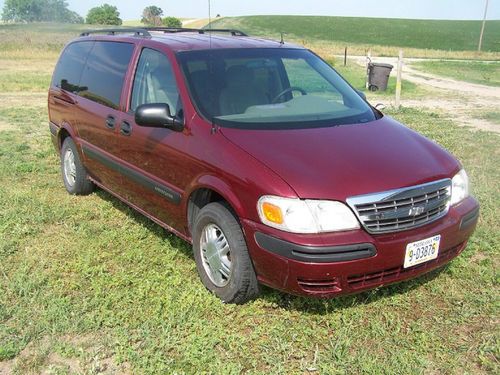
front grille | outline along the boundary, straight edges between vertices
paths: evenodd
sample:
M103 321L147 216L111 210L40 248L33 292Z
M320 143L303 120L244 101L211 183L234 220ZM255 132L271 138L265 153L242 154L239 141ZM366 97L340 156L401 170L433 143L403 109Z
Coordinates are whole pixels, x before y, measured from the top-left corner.
M358 218L366 230L371 233L381 233L402 231L418 227L436 220L444 216L448 211L451 194L451 179L445 179L439 181L400 189L348 198L347 202L355 212Z
M353 275L349 276L347 280L349 286L353 289L358 289L366 287L373 287L398 280L399 279L408 275L428 269L433 267L437 264L450 259L457 255L464 246L464 242L460 244L445 250L440 253L436 259L408 268L404 268L403 266L383 270L367 274Z

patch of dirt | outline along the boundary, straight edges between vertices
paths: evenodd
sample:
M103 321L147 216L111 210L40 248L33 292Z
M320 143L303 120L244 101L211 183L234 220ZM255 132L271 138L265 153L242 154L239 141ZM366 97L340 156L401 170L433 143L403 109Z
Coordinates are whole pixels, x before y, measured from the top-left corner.
M403 68L403 78L414 83L431 86L431 87L453 92L456 93L461 93L470 96L476 96L476 99L490 103L494 100L500 99L500 88L456 80L435 75L417 70L405 64Z
M466 101L435 98L436 99L407 100L403 100L402 103L405 107L416 108L421 108L432 111L434 110L438 110L459 125L473 128L471 129L488 131L498 133L500 133L500 126L494 122L483 119L478 119L470 114L470 110L472 107L476 110L479 108L474 104L467 105ZM390 105L394 105L394 101L390 101Z
M45 369L40 373L43 375L49 375L54 373L53 370L55 368L63 368L68 371L72 374L82 373L82 369L80 365L80 362L76 359L62 357L59 353L51 353L46 357L46 362Z
M500 88L460 81L427 73L416 69L405 63L403 66L402 79L424 87L431 90L432 95L428 98L406 100L403 91L402 95L401 104L405 107L424 108L428 110L438 110L443 113L459 125L472 127L474 129L500 133L500 126L491 121L484 119L478 119L471 115L471 110L476 110L497 108L500 100ZM377 58L372 60L381 63L387 63L397 67L397 59L388 57ZM354 57L354 61L364 66L366 58L362 56ZM381 102L386 105L394 105L395 98L391 98ZM419 59L407 59L405 62L417 61ZM396 75L396 69L393 69L391 75Z
M9 131L16 130L16 127L11 124L8 123L0 120L0 132L5 131Z
M7 361L0 362L0 375L9 375L12 373L13 369L13 361L11 360Z
M0 109L30 105L47 105L48 92L2 92L0 95Z
M6 361L0 362L0 375L9 375L16 371L23 373L27 372L45 375L52 374L59 369L72 374L86 373L110 375L128 375L132 373L130 365L127 363L118 364L114 357L114 353L103 343L101 339L91 335L79 336L72 336L68 335L58 338L51 338L47 337L30 343L14 359ZM71 348L71 352L78 353L78 356L63 355L53 349L56 343Z

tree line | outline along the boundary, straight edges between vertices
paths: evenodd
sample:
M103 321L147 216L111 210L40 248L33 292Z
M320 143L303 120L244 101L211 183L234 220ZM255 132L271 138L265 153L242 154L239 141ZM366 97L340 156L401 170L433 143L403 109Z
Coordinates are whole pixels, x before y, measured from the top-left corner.
M90 9L85 19L75 12L69 9L66 0L6 0L4 6L2 14L2 20L6 22L16 22L20 23L41 22L82 23L104 25L121 25L122 21L117 7L108 4L104 4ZM156 6L147 6L143 11L141 21L144 25L153 26L182 27L182 22L178 19L174 17L163 17L164 14L162 9Z

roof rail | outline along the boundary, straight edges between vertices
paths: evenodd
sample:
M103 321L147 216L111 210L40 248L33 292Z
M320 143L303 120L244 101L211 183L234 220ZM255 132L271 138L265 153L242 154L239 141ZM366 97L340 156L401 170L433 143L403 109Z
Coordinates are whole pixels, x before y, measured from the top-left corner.
M161 27L146 27L142 30L153 31L162 31L165 33L173 33L188 32L192 32L202 34L209 32L229 33L233 36L248 36L247 34L239 30L233 29L210 29L206 28L202 29L190 28L183 28Z
M114 35L124 33L132 33L137 36L151 37L150 31L157 31L167 33L173 33L190 32L202 34L214 32L217 33L229 33L233 36L248 36L247 34L239 30L233 29L207 29L183 28L161 27L146 27L142 28L125 28L103 29L91 30L85 31L80 34L82 37L91 35L92 34L101 34Z
M109 35L114 35L122 33L132 33L136 35L137 36L149 37L152 35L144 28L117 28L113 29L107 29L89 30L81 33L80 35L81 37L86 36L88 36L92 34L96 34L103 33Z

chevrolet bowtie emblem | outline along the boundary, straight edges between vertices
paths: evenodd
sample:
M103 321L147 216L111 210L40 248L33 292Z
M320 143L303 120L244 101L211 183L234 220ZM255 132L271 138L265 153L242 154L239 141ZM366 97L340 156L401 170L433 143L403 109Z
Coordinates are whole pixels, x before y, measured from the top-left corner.
M421 214L425 211L425 207L423 206L417 206L410 208L410 209L408 213L409 216L417 216Z

